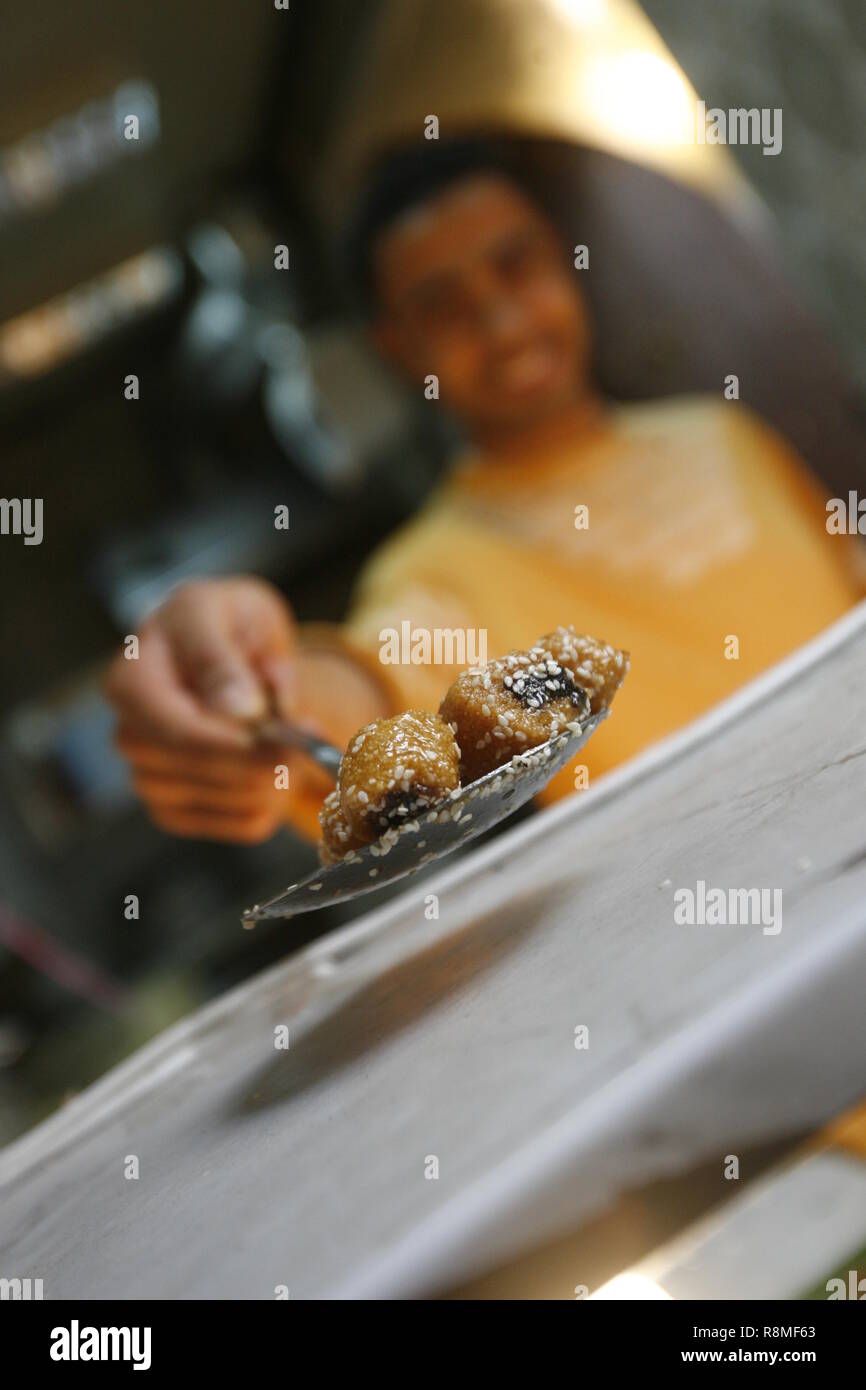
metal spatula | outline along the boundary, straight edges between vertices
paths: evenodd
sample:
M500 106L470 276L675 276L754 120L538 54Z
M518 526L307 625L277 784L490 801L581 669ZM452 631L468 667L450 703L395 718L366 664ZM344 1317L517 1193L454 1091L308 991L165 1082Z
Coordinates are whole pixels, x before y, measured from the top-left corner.
M449 797L399 827L396 842L386 849L380 841L357 851L335 865L323 867L263 904L257 904L243 913L242 924L251 928L258 920L289 917L357 897L414 872L463 845L506 818L533 797L571 760L607 715L607 711L576 721L550 741L515 757L510 763L451 793ZM304 750L335 779L341 756L339 750L291 726L271 721L260 731L267 739Z

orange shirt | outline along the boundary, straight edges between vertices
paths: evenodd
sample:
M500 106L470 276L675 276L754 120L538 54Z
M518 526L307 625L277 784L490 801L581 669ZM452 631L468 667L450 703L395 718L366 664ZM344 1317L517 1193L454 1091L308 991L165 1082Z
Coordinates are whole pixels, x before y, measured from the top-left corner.
M849 538L828 535L824 493L792 449L742 404L713 398L688 398L613 408L606 431L587 446L556 449L523 466L475 457L461 463L414 519L378 550L364 569L342 634L377 663L384 628L484 630L489 657L526 646L557 625L568 624L631 652L631 668L608 720L576 758L596 777L705 710L838 618L864 594L857 549ZM435 708L459 666L378 665L396 708ZM546 800L573 790L573 772L568 769L547 788Z

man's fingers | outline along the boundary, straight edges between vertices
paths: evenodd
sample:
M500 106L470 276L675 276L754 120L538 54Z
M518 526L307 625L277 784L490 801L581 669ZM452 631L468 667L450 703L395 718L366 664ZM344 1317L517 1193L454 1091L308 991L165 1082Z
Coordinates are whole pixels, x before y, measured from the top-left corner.
M173 659L186 686L198 695L204 704L217 713L240 720L252 720L263 717L267 711L268 701L262 682L252 668L249 654L235 631L234 618L230 603L221 603L219 586L191 585L176 596L159 614L159 624L168 641Z
M252 578L185 585L160 611L159 622L167 636L175 660L186 684L214 711L239 720L257 720L268 713L271 703L270 692L263 668L267 662L289 663L295 647L294 624L287 604L271 586Z
M244 577L218 583L216 587L230 591L230 602L228 606L231 616L233 634L258 665L268 659L291 658L297 647L296 625L290 608L283 596L273 586L257 578Z
M150 806L165 808L196 808L207 813L230 814L243 817L269 809L269 790L272 796L280 795L272 790L257 784L230 787L186 781L182 783L152 774L136 773L133 777L133 786L138 795Z
M216 817L216 828L225 833L224 817L246 819L261 811L275 821L284 821L287 798L308 798L323 802L334 781L303 754L275 745L262 745L243 753L201 751L168 747L143 737L124 726L116 736L117 747L130 764L134 788L153 816L160 815L163 828L178 812L187 823L186 834L199 833L206 837L211 815ZM288 789L276 784L277 769L288 768ZM231 838L222 833L216 838Z
M230 751L247 749L253 745L253 736L247 728L204 707L196 694L186 688L178 673L166 635L158 625L145 628L141 635L138 660L127 660L122 654L116 657L109 668L105 682L105 693L125 725L134 727L139 733L173 746Z
M179 749L140 735L128 727L121 727L115 738L116 747L137 772L165 776L174 780L191 780L207 785L232 787L244 779L273 778L276 766L289 764L290 753L278 747L258 745L244 747L241 751L185 748Z
M221 814L193 804L185 808L148 806L148 815L157 827L172 834L192 838L250 844L260 843L272 837L279 827L279 822L272 814L260 811L251 815Z
M275 786L276 770L283 767L288 768L290 793L318 795L323 799L334 786L334 779L321 769L307 755L276 745L258 745L242 752L178 749L165 746L122 726L115 738L116 747L129 763L136 775L142 779L152 777L174 783L229 789L255 785L263 793Z
M260 661L261 672L273 696L274 710L284 718L297 721L299 706L301 695L298 676L298 665L296 656L264 656ZM317 736L321 736L320 730L316 730Z
M290 609L275 588L257 579L242 578L189 584L178 590L141 628L137 660L117 656L107 674L104 691L120 717L116 745L131 766L134 784L155 823L170 833L229 842L257 843L271 836L284 819L287 793L275 780L276 768L288 765L291 795L305 775L288 749L260 744L251 725L274 708L276 690L292 689L296 631Z

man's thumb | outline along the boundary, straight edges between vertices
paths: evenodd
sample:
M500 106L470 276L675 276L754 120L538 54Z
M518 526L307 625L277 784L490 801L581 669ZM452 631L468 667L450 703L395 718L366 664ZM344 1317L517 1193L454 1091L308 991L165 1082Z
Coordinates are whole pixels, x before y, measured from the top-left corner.
M228 641L212 642L200 649L193 678L195 686L204 703L213 711L237 719L248 720L264 717L268 711L268 699L260 682L249 666L244 652L232 646Z
M246 721L262 718L269 712L270 702L265 677L258 674L260 659L254 662L251 654L265 646L261 636L263 610L268 615L273 604L270 594L246 581L217 582L192 584L180 591L162 610L161 621L167 634L176 660L182 669L187 682L211 710L232 718Z

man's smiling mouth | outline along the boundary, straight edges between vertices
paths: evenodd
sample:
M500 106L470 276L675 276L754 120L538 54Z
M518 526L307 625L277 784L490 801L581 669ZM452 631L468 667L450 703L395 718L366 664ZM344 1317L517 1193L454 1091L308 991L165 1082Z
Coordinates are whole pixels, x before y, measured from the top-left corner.
M559 357L553 346L547 343L537 343L522 349L498 364L493 374L493 384L498 388L513 393L529 392L544 386L554 376L559 366Z

